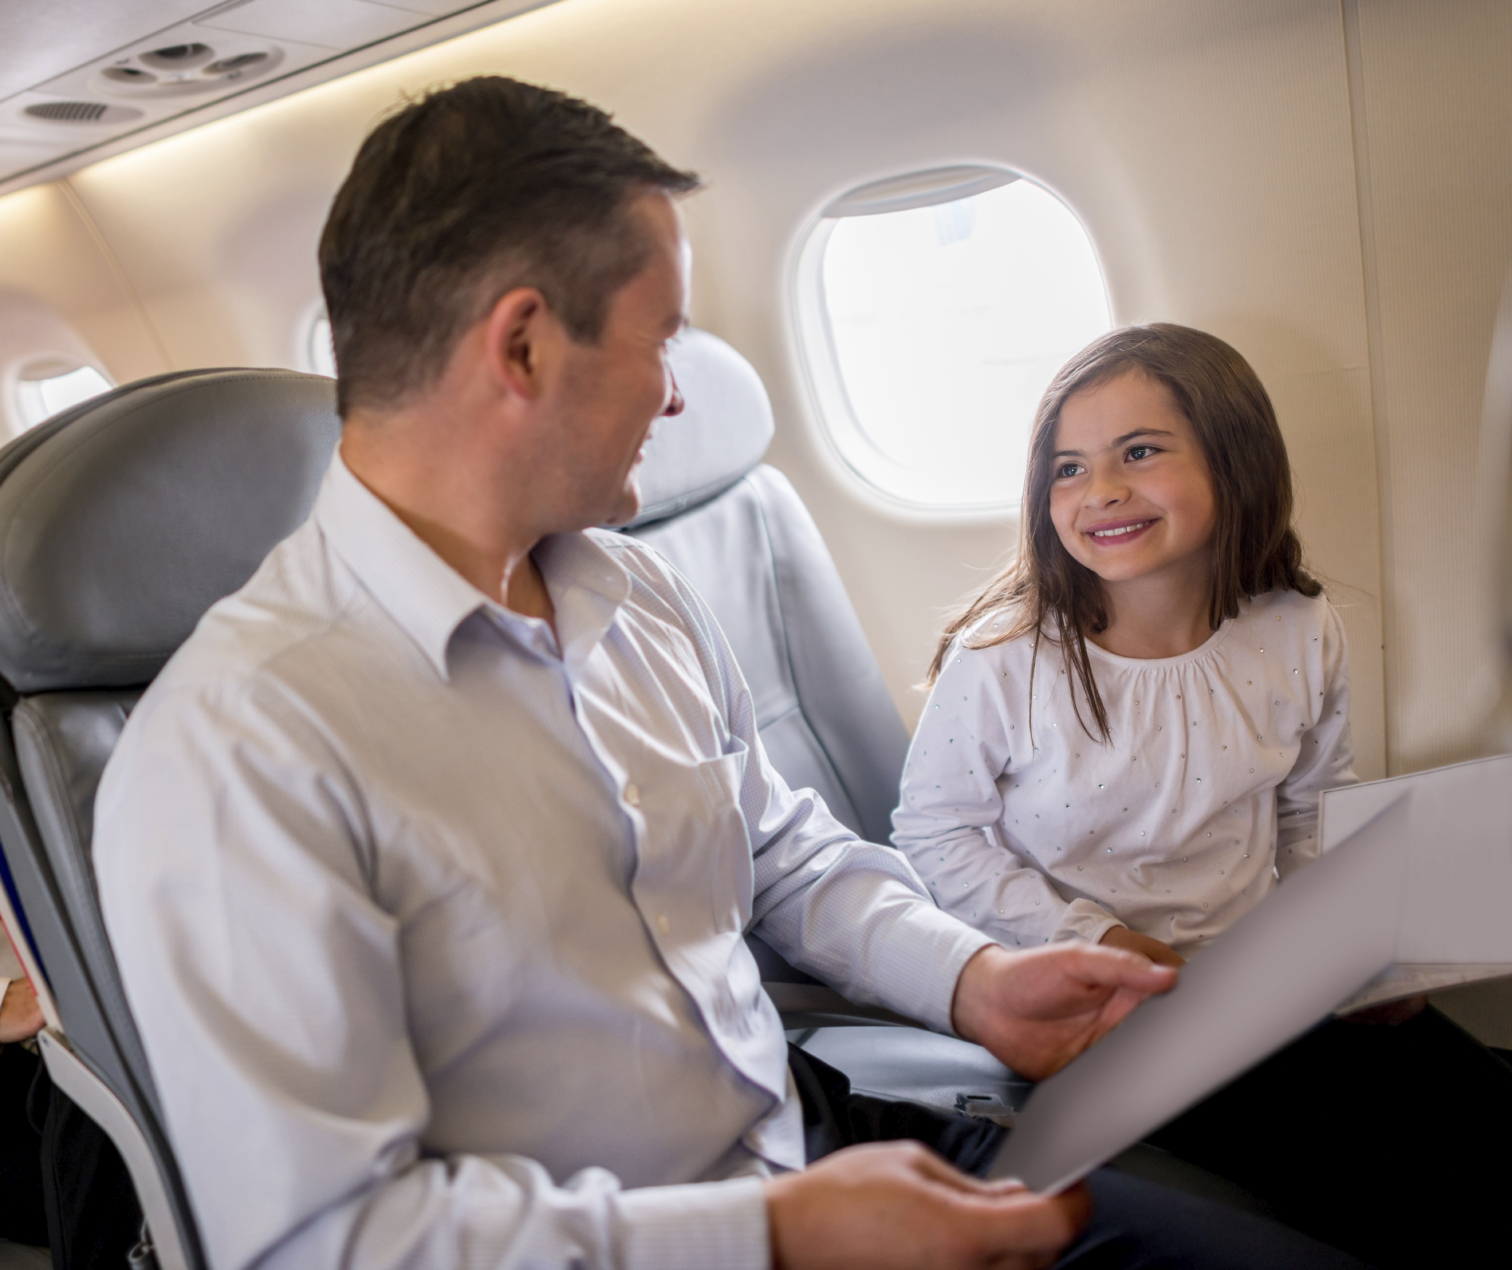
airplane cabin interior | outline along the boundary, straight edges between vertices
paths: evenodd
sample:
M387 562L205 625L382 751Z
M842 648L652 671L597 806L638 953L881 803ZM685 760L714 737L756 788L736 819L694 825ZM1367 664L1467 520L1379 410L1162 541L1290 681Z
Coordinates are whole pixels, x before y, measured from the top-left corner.
M7 725L0 743L0 833L21 974L45 985L40 1050L53 1079L102 1127L126 1160L162 1270L208 1265L94 898L89 852L94 784L128 713L167 654L304 519L335 440L332 347L315 254L323 222L361 140L385 114L436 85L498 73L581 96L706 185L680 203L693 253L690 325L671 353L687 415L660 421L647 448L642 514L627 530L663 552L707 599L751 685L762 742L790 785L815 787L848 828L884 844L936 640L948 616L1014 557L1035 403L1065 359L1114 327L1168 321L1214 333L1242 353L1271 395L1292 467L1301 545L1347 634L1355 772L1369 782L1508 751L1503 675L1512 620L1507 494L1512 463L1512 7L1495 0L1276 0L1243 6L1199 0L485 0L77 0L49 5L0 2L0 669ZM1028 1088L983 1050L842 997L758 943L757 961L789 1035L866 1088L1011 1122ZM1502 979L1455 986L1450 978L1433 1003L1487 1046L1512 1049L1512 991ZM0 1241L0 1268L50 1265L45 1249ZM121 487L153 492L145 519L127 522ZM1159 1176L1241 1205L1217 1180Z

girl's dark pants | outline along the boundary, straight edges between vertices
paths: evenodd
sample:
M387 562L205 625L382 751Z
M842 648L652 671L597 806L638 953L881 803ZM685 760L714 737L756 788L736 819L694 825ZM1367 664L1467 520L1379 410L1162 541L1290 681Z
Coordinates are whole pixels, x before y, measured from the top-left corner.
M1380 1267L1509 1266L1512 1260L1507 1213L1512 1201L1512 1066L1431 1008L1397 1027L1330 1020L1153 1135L1151 1143L1236 1183L1264 1200L1277 1219Z
M1104 1168L1088 1179L1097 1208L1090 1226L1055 1266L1062 1270L1364 1270L1358 1261L1272 1221ZM990 1122L962 1118L916 1105L853 1093L844 1074L796 1048L790 1048L790 1064L803 1106L808 1157L810 1162L841 1148L866 1142L905 1139L919 1140L967 1172L980 1173L989 1166L1006 1132Z

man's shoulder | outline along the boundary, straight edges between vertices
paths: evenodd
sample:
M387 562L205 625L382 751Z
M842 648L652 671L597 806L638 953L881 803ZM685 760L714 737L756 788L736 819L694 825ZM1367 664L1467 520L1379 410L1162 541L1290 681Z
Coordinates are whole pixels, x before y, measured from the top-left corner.
M590 541L612 555L618 563L634 576L651 583L664 585L672 583L677 576L669 561L652 546L631 534L619 530L591 528L582 532Z
M629 534L613 530L591 529L584 532L589 539L610 554L632 579L632 598L643 605L654 596L653 606L668 605L685 621L702 610L702 602L693 587L655 547Z

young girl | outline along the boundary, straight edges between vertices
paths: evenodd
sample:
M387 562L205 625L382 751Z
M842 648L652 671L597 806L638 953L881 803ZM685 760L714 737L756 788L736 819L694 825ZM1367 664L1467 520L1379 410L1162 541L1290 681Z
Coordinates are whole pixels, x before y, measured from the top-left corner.
M1243 357L1219 339L1189 328L1162 324L1113 331L1081 352L1056 375L1036 412L1017 560L947 627L930 673L934 684L905 766L894 837L942 907L1013 947L1072 938L1122 947L1174 965L1215 937L1318 851L1315 830L1320 791L1353 781L1347 656L1341 619L1301 564L1286 451L1268 395ZM1476 1249L1512 1175L1506 1165L1483 1166L1512 1128L1512 1068L1430 1010L1400 1028L1326 1024L1162 1131L1155 1141L1258 1193L1285 1220L1378 1264L1454 1264L1453 1249ZM1412 1126L1392 1109L1410 1100Z

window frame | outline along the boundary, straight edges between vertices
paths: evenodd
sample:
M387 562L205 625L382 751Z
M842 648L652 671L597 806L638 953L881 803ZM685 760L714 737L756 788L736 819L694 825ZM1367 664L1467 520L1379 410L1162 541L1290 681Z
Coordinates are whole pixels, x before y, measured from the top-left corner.
M809 217L793 241L788 287L790 344L808 399L811 429L817 435L822 453L850 491L895 518L923 523L960 523L1017 520L1023 502L1020 492L999 500L942 503L907 497L879 483L871 473L902 466L880 449L859 420L844 381L825 292L823 256L836 227L851 216L885 214L958 201L1021 180L1050 195L1077 222L1091 247L1103 288L1112 330L1119 325L1107 272L1095 236L1071 202L1045 182L1007 164L977 162L908 171L853 186L829 200ZM871 454L870 473L854 460L857 452Z
M47 420L114 390L118 385L105 369L95 361L72 356L41 354L21 361L8 378L9 403L17 428L10 429L10 439L23 435ZM86 370L93 372L105 386L100 391L58 410L49 410L42 394L41 384ZM33 419L34 408L44 411Z

